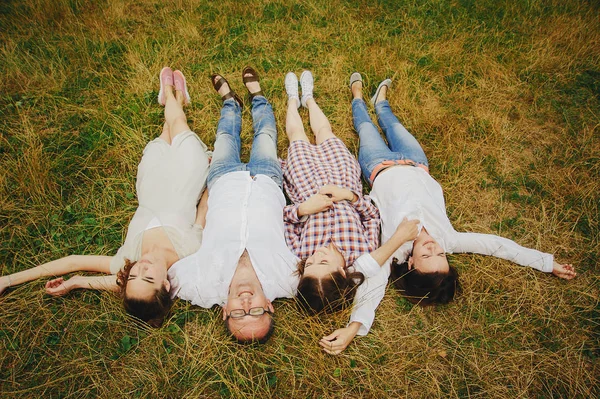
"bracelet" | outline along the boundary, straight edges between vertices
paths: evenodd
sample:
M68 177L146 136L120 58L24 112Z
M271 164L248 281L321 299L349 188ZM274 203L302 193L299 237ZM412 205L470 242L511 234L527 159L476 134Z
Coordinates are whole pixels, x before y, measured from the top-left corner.
M12 283L10 275L5 276L8 278L8 287L11 287L12 285Z

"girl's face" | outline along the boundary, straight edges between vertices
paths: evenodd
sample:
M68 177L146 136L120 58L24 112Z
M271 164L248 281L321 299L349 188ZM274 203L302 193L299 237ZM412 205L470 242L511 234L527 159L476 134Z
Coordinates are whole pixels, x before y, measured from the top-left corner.
M167 278L167 269L166 264L161 264L154 259L151 254L146 254L131 268L128 279L126 290L128 297L143 299L147 299L153 295L164 286L168 291L171 287Z
M431 237L425 229L423 229L413 244L413 250L412 255L408 260L408 268L410 269L414 268L423 273L445 272L449 272L449 266L444 249Z
M343 255L331 242L328 246L318 248L311 256L306 259L304 272L304 276L314 277L319 279L336 271L339 271L342 275L346 276L345 267L345 261Z

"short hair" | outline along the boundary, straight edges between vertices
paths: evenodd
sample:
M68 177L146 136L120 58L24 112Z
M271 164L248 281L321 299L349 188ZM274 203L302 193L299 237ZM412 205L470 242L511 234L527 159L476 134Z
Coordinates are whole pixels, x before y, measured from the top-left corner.
M393 258L391 265L391 274L392 282L404 297L412 303L424 306L436 304L446 304L452 301L457 293L459 293L461 289L458 279L458 272L450 263L448 272L438 272L424 273L415 268L408 270L408 262L399 264L397 258Z
M340 311L346 308L352 301L359 285L363 283L365 278L362 272L347 272L345 276L339 271L333 272L326 276L319 279L314 277L303 277L306 260L301 260L297 265L297 272L300 277L296 298L298 304L302 310L311 315L323 312L326 313L332 313Z
M117 284L119 287L119 295L123 300L123 304L125 309L128 313L145 322L152 327L158 328L162 325L173 304L173 300L170 295L170 292L163 286L159 289L148 299L131 298L126 295L126 288L131 268L137 263L131 262L125 258L125 266L117 274Z
M265 344L273 334L275 325L275 323L273 315L266 313L263 314L268 316L270 320L268 329L266 334L262 337L258 339L254 337L246 339L240 338L235 335L230 326L230 318L226 318L225 323L225 327L227 331L234 341L240 344L246 345L257 344Z

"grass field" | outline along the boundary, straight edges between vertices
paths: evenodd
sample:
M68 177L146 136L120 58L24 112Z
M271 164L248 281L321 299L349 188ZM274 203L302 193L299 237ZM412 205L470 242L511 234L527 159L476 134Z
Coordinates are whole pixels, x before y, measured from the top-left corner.
M268 345L242 348L227 338L217 309L200 309L179 301L162 329L151 330L127 317L116 297L108 293L78 291L60 299L45 295L42 280L15 287L0 298L0 396L17 398L146 397L169 398L223 397L322 398L344 397L475 398L590 398L600 396L600 322L598 261L600 254L600 7L596 1L489 0L219 1L100 0L5 0L0 7L0 274L9 274L69 254L114 254L124 237L128 222L135 209L135 172L144 144L160 133L163 109L156 103L159 70L167 64L186 73L193 103L187 110L190 126L212 147L221 102L209 83L210 73L222 73L242 93L241 69L249 63L263 75L262 85L276 112L280 154L286 156L284 73L312 69L316 80L315 96L337 133L356 154L358 141L352 128L348 76L356 69L364 74L368 92L387 76L395 82L389 96L393 110L422 143L430 160L431 172L444 188L449 214L457 230L499 234L530 247L557 254L557 259L575 264L579 275L571 283L491 257L455 254L450 258L461 274L463 293L452 305L424 309L411 305L389 286L370 334L354 341L339 357L321 353L317 339L346 323L348 314L306 320L291 301L277 301L277 330ZM251 122L247 107L244 111L244 157L248 156Z

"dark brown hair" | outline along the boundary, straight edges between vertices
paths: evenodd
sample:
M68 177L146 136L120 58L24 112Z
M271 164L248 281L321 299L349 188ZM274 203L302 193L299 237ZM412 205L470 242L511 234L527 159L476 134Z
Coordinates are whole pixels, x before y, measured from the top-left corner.
M237 343L246 345L251 344L265 344L269 339L272 335L274 331L275 322L273 316L274 315L268 315L266 312L265 315L270 318L270 322L268 331L263 337L258 339L254 338L245 339L241 339L234 335L233 331L231 329L229 321L230 321L230 317L225 320L225 327L230 335Z
M159 327L161 326L173 303L173 301L168 290L163 286L158 290L154 294L150 299L144 300L136 298L129 298L126 294L126 289L130 271L136 262L131 262L125 258L125 266L117 274L117 285L120 287L119 294L122 299L125 310L130 314L147 323L152 327Z
M354 298L357 287L364 282L364 275L360 272L347 272L345 277L341 272L336 271L320 279L313 277L303 277L306 260L301 260L297 266L297 272L300 277L296 298L297 302L302 310L312 315L322 312L329 313L340 311L350 304Z
M408 270L408 261L398 265L398 260L394 258L391 264L391 276L393 284L408 301L423 306L435 304L446 304L453 300L456 294L460 292L460 285L458 279L458 271L450 264L448 272L443 272L423 273L416 269Z

